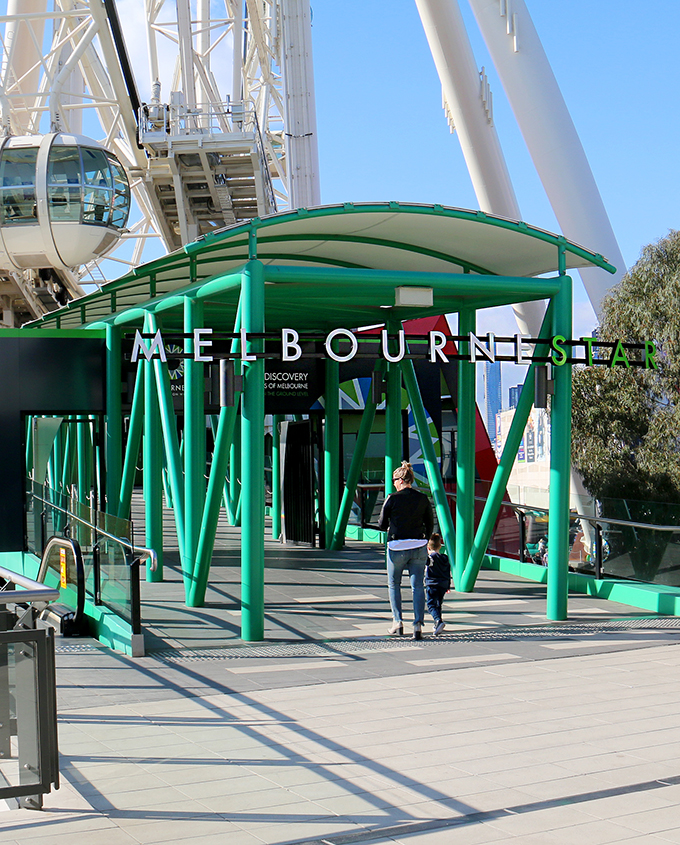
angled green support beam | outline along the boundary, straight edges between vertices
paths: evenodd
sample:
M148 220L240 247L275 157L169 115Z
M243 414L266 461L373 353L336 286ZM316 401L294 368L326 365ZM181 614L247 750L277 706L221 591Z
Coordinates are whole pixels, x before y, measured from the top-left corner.
M260 641L264 636L264 389L264 358L243 361L244 383L242 401L242 485L241 496L242 504L241 559L242 563L241 616L241 636L244 641ZM242 288L242 325L248 335L263 333L265 329L265 277L263 263L253 258L244 269ZM265 351L263 339L250 339L247 345L247 354L251 354Z
M167 472L172 495L175 520L185 589L192 574L187 568L184 556L184 495L183 478L175 414L172 399L168 369L160 360L154 360L153 364L162 431ZM158 324L154 314L146 314L145 331L154 335L158 329Z
M548 542L547 619L552 620L563 620L567 618L569 558L569 522L571 451L572 369L570 364L562 363L558 365L554 363L552 367L554 387L550 413L551 425L551 447ZM562 290L555 296L552 327L552 335L570 338L572 331L572 287L571 278L564 275Z
M122 476L116 513L118 517L129 519L132 495L134 484L144 422L145 374L144 366L140 364L137 369L130 415L130 420ZM153 378L153 371L149 367L149 376Z
M112 513L117 509L122 478L122 408L121 385L122 372L121 363L121 330L113 325L106 325L106 332L106 443L105 447L106 459L106 510Z
M240 393L236 392L234 406L222 407L217 420L213 420L214 446L196 554L196 562L187 600L187 607L200 607L204 605L219 515L220 505L225 483L225 478L234 432L237 425ZM240 330L240 310L235 327L235 333ZM235 352L238 347L237 341L233 340L230 351Z
M280 462L281 458L280 447L280 425L283 420L283 415L273 415L272 442L272 539L276 540L280 539L282 527L282 501L281 478L281 469Z
M495 473L471 549L467 559L458 589L463 592L472 592L498 515L500 507L534 399L534 374L536 365L531 364L528 369L515 412L506 440L498 467ZM554 308L554 300L549 306L544 317L539 335L543 336L551 325ZM536 355L543 356L547 351L546 344L536 348Z
M325 394L324 437L324 514L325 548L330 548L333 540L333 535L339 507L340 473L340 429L339 396L340 385L339 374L339 362L327 357L325 364L326 375ZM280 470L277 470L277 483L280 488ZM280 514L278 520L279 532L275 536L280 532Z
M185 354L184 367L184 430L183 434L184 454L184 555L186 571L192 574L192 585L196 576L196 559L205 499L206 437L204 409L204 363L195 359L194 331L203 328L203 303L192 297L186 296L183 303L184 309ZM190 594L190 588L186 594L187 602Z
M338 550L343 547L346 530L364 458L375 416L376 404L372 399L370 391L367 397L347 478L337 517L330 548Z
M427 419L425 410L416 377L413 361L409 359L403 359L400 364L402 373L422 452L426 473L435 504L437 518L444 543L448 549L455 549L455 533L452 515L444 487L438 460L436 456Z
M148 562L146 569L146 580L150 582L159 582L163 580L163 486L162 482L163 456L162 432L159 423L159 410L156 383L153 372L153 363L145 360L139 364L139 371L144 370L144 395L143 454L143 490L145 509L145 543L148 548L153 548L157 554L157 568L152 571Z
M210 567L219 515L221 494L223 489L231 442L237 418L237 406L221 408L216 429L215 443L208 484L196 556L196 564L187 599L187 607L200 607L204 605Z
M242 433L240 424L236 429L233 436L230 451L228 490L228 505L227 510L229 518L230 524L234 526L241 526L239 505L240 501L242 477Z
M455 563L453 572L456 589L459 589L463 570L471 549L474 535L476 458L476 368L474 362L458 359L457 430L456 453L456 536ZM476 312L472 309L459 311L458 324L458 335L467 335L476 331ZM469 353L469 342L465 341L460 344L460 354Z

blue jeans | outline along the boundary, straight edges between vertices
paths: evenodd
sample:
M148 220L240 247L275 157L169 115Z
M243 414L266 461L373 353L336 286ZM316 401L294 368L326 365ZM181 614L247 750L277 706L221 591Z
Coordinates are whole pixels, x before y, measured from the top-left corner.
M408 569L413 595L414 617L414 623L422 626L424 622L425 600L424 577L427 560L427 545L412 549L398 550L391 550L387 547L387 562L388 590L390 603L394 620L399 623L403 622L402 616L401 585L402 576L404 569Z

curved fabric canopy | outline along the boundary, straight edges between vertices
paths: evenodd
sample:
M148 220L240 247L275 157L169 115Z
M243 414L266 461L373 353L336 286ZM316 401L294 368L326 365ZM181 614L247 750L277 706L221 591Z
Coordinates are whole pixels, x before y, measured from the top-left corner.
M398 272L449 274L481 274L486 276L531 277L558 271L560 251L564 254L564 269L596 266L612 273L616 271L603 257L550 232L518 222L477 211L391 202L379 204L343 204L279 213L211 233L173 253L139 267L123 277L43 318L32 326L73 328L110 318L112 314L141 305L159 297L181 292L183 288L240 270L253 254L266 266L362 269Z

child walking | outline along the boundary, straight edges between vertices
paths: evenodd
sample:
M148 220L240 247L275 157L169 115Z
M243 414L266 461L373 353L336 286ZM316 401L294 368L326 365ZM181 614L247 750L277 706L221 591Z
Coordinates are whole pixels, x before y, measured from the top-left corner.
M428 543L428 561L425 573L425 582L427 606L434 620L434 636L438 635L445 629L445 624L442 619L442 604L445 594L450 590L451 580L451 571L448 556L440 552L442 544L441 536L437 533L433 533Z

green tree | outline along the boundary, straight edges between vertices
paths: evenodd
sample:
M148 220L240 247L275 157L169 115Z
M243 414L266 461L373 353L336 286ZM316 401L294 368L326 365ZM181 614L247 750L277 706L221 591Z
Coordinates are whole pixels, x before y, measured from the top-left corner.
M676 521L677 508L665 507L662 503L680 504L680 231L671 231L668 236L644 248L639 260L605 299L598 337L604 341L638 342L651 339L657 346L657 370L601 366L574 368L572 462L583 478L586 489L598 500L626 500L626 506L604 501L604 515L658 524ZM630 556L638 577L652 578L658 567L668 537L649 531L644 544L638 531L634 544L639 550Z

